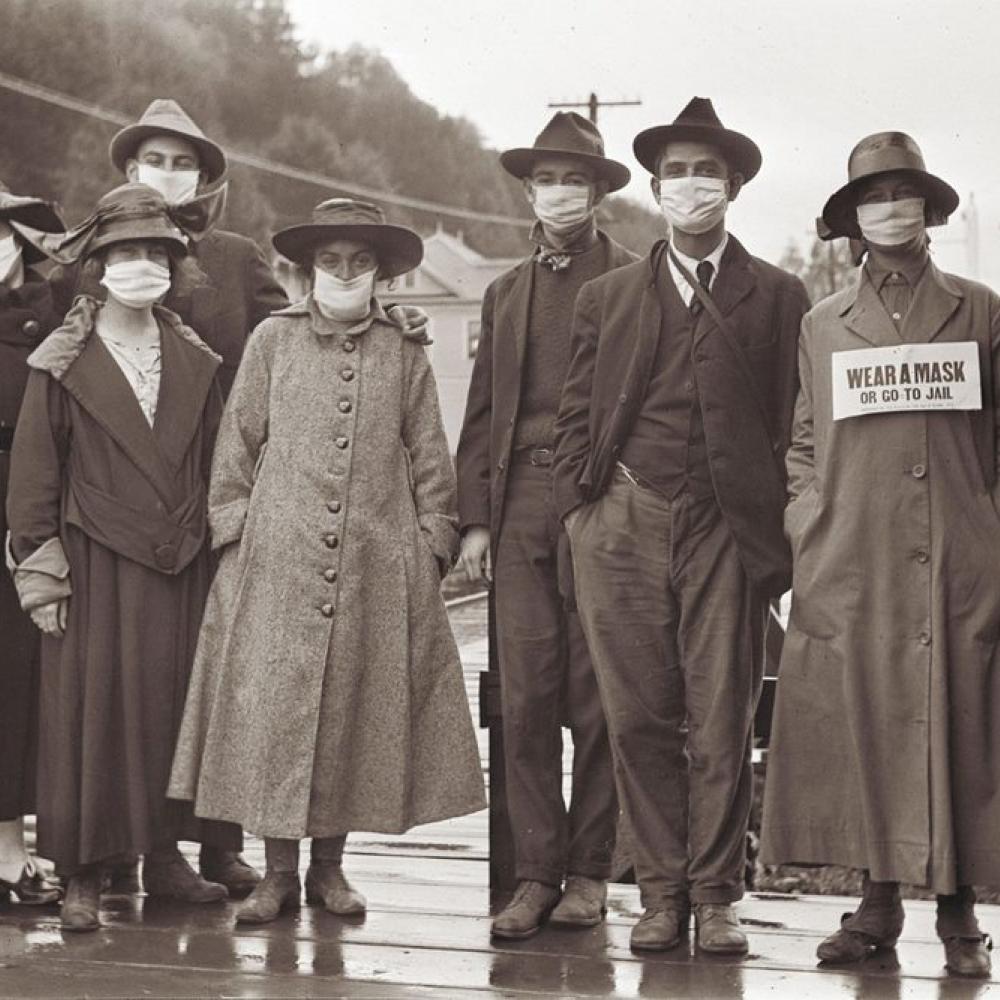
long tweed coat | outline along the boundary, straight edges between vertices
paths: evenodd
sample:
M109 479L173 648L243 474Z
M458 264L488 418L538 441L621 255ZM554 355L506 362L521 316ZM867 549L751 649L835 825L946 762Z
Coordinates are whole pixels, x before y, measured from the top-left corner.
M1000 488L997 484L997 431L1000 415L1000 298L981 285L943 273L928 264L901 329L897 331L864 272L859 285L822 301L804 320L800 349L801 388L787 463L792 500L784 518L794 552L793 604L780 670L765 799L762 857L768 862L831 863L870 869L872 879L922 884L944 894L963 884L1000 885ZM983 385L983 408L977 411L899 412L832 421L831 356L834 352L895 346L905 342L942 342L977 341Z
M454 478L431 369L422 347L403 336L378 307L369 320L347 330L323 318L309 298L264 320L251 337L225 413L214 460L209 513L214 546L224 550L206 613L169 790L174 797L194 800L198 816L233 819L259 835L277 837L328 836L355 830L397 833L416 825L478 810L484 803L482 774L458 655L439 590L442 568L449 563L457 540Z

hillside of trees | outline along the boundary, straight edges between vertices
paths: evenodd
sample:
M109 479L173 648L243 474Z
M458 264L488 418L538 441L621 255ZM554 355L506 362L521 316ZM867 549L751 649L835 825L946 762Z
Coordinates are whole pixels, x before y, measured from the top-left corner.
M520 184L499 167L496 150L485 148L475 125L464 119L445 116L414 96L386 58L357 47L331 52L314 51L299 43L283 0L0 0L0 71L137 119L152 98L174 97L208 134L223 146L354 183L483 212L530 218ZM87 215L97 198L120 180L107 158L107 146L117 126L0 88L0 176L12 190L57 200L70 223ZM278 227L305 216L316 202L337 192L236 164L231 169L226 225L263 241ZM608 199L601 222L617 238L641 253L662 233L658 215L624 199ZM518 255L526 249L525 229L442 217L443 224L486 255ZM436 227L437 216L388 206L389 217L428 233ZM542 112L529 125L526 144L545 118Z

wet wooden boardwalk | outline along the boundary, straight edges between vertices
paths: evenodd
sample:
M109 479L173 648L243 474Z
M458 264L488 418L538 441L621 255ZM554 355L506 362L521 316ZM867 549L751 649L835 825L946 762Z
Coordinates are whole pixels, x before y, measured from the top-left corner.
M342 920L310 906L262 928L235 929L230 905L199 907L106 897L101 931L87 935L63 935L55 912L0 905L0 997L244 997L248 998L569 997L747 998L870 998L874 1000L1000 998L1000 977L988 983L959 982L943 975L941 947L933 933L933 904L908 902L905 936L896 951L877 955L862 966L846 971L818 969L813 958L816 945L853 901L828 897L750 896L738 906L752 943L746 959L711 959L695 953L689 942L666 954L642 959L629 951L629 929L640 911L635 887L615 886L606 925L584 932L548 929L526 942L495 947L489 937L486 813L418 829L403 837L352 836L346 865L351 877L370 900L364 920ZM486 647L473 612L457 622L474 712L478 671L485 666ZM982 907L983 927L1000 937L1000 908ZM263 865L261 844L251 839L246 855L256 865Z

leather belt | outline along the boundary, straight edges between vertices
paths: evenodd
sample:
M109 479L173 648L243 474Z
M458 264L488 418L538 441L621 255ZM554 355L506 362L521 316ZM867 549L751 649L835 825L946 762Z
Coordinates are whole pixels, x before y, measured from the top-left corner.
M524 448L513 451L511 455L511 465L529 465L537 467L547 467L553 465L554 455L554 449L546 447L538 448Z

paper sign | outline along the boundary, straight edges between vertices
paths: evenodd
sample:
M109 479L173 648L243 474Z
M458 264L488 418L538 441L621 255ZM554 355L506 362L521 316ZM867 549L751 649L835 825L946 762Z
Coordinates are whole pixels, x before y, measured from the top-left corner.
M833 420L838 420L862 415L903 411L936 410L979 410L982 404L978 346L975 341L926 344L908 344L892 347L834 352L832 356Z

